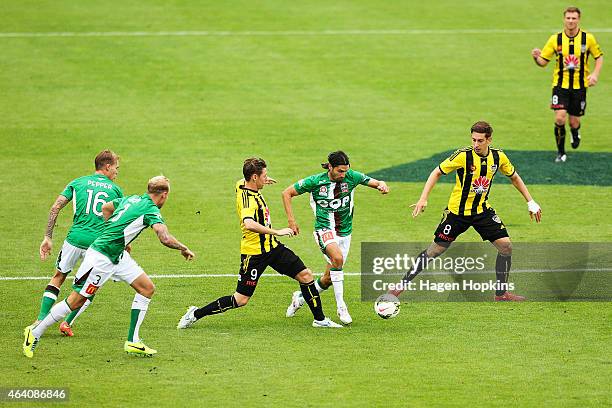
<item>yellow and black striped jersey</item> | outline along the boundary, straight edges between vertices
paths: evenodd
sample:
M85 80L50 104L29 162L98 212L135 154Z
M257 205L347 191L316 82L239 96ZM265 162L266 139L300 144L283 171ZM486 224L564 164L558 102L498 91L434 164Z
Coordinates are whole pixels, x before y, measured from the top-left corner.
M488 199L492 180L499 169L503 174L510 177L515 173L514 167L504 152L499 149L490 148L487 156L480 156L470 146L456 151L439 165L439 169L444 175L456 170L456 183L449 199L448 208L453 214L465 216L479 214L489 208Z
M556 57L557 61L553 74L553 87L560 87L566 89L582 89L588 87L588 77L590 73L588 62L590 54L596 59L603 55L599 45L593 35L580 29L576 36L569 38L565 32L560 32L551 36L542 50L541 57L548 61Z
M248 218L252 219L262 225L271 228L270 213L262 194L258 191L249 189L244 186L245 181L241 180L236 183L236 204L242 232L241 247L241 254L252 255L259 255L270 251L280 244L276 237L269 234L260 234L247 230L244 225L244 220Z

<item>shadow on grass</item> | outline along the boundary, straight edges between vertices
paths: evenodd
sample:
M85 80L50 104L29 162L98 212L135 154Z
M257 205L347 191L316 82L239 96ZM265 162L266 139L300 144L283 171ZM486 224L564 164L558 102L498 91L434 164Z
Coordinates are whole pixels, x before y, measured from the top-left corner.
M567 162L562 164L554 163L555 152L547 151L504 150L523 179L527 184L612 186L612 152L569 152ZM368 173L372 177L388 181L411 182L425 182L432 170L453 153L453 151L446 151L434 155L428 158L383 169ZM509 179L498 173L495 179L496 183L509 183ZM455 175L440 178L440 182L455 183Z

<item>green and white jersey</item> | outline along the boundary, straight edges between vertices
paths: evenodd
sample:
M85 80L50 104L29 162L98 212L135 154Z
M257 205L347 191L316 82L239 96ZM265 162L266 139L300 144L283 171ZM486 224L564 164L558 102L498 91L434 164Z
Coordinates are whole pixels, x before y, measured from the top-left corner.
M123 197L123 193L120 187L115 184L107 177L101 174L94 174L81 177L70 182L60 194L73 202L73 224L65 240L72 245L83 249L87 249L100 233L104 221L101 208L104 204L117 198Z
M115 210L109 219L105 222L102 232L91 245L91 248L107 256L114 265L118 263L125 248L129 243L136 239L141 232L146 228L155 224L164 222L159 209L147 193L141 196L135 195L113 200Z
M338 236L346 236L351 234L352 230L352 225L354 201L354 189L360 184L367 185L371 178L365 174L349 169L344 179L339 182L334 182L329 179L327 172L320 173L300 180L293 185L298 194L310 193L310 198L311 206L315 215L315 230L328 229L334 230Z

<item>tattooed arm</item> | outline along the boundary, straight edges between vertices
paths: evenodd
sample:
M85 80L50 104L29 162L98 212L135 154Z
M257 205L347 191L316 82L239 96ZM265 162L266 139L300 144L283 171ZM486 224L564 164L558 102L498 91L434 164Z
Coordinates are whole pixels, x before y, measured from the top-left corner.
M184 256L186 260L191 260L195 255L189 248L180 242L173 236L170 234L168 229L166 225L161 223L155 223L152 227L156 233L160 242L164 245L170 248L180 250L182 255Z
M68 204L69 200L65 197L63 195L59 195L49 211L48 221L44 238L40 246L39 251L40 257L43 261L50 255L52 248L52 238L53 232L59 212Z

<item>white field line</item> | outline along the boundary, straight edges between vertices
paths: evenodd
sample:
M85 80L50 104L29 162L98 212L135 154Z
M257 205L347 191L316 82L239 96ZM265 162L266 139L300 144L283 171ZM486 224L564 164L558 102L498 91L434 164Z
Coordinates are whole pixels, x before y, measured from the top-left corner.
M238 274L157 274L149 275L152 279L180 279L203 278L237 278ZM540 270L536 269L512 270L511 273L544 273L567 272L611 272L612 268L591 268L578 271L571 269ZM0 276L0 281L15 281L38 280L49 280L51 276L18 276L14 277L6 276ZM438 271L440 272L423 272L418 275L420 276L450 275L449 272ZM378 276L383 276L372 273L365 274L353 272L345 272L344 276L359 276L363 275ZM465 274L495 274L494 270L484 270L482 271L474 271ZM280 277L285 275L271 273L266 273L261 277ZM403 273L385 274L384 276L394 275L401 276L406 273L402 272ZM454 275L464 275L458 273Z
M411 29L355 30L303 30L271 31L267 30L257 31L128 31L74 32L0 32L0 38L72 37L192 37L247 37L270 36L367 36L390 35L421 35L478 34L510 34L553 33L559 31L559 28L551 29L543 29L538 29ZM612 33L612 28L596 28L587 30L594 33Z

